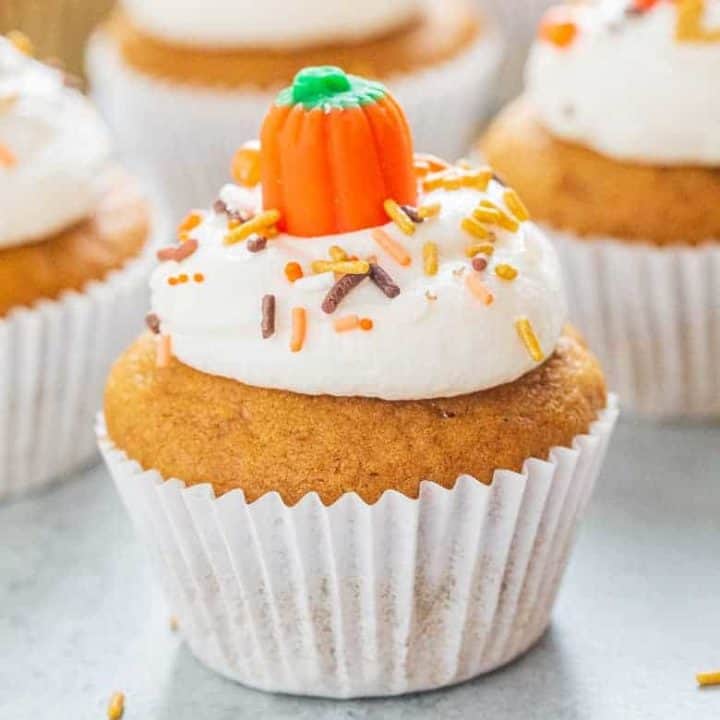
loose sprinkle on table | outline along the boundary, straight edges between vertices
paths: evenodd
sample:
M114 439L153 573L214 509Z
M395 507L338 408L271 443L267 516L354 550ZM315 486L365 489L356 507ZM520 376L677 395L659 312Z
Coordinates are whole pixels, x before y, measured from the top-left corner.
M254 235L247 239L246 247L248 251L252 253L256 253L261 251L265 249L267 245L267 237L260 235Z
M396 298L400 293L400 289L387 272L375 262L371 262L369 276L372 282L389 298Z
M232 159L231 170L231 174L234 180L240 185L247 187L253 187L259 184L261 178L260 161L260 144L256 139L245 143L236 151Z
M426 242L423 246L423 253L424 271L427 276L433 276L437 274L438 270L438 247L437 243L431 242Z
M515 320L515 326L518 334L525 346L531 358L536 362L541 362L544 358L544 354L534 330L528 318L521 317Z
M157 314L153 313L148 313L145 318L146 325L151 332L156 335L160 333L160 319Z
M510 211L518 221L523 222L530 220L530 215L526 207L514 189L506 189L503 195L503 200Z
M6 168L14 167L17 163L17 159L14 153L10 149L7 145L0 143L0 167L8 167Z
M275 324L276 302L275 294L268 294L264 296L263 295L261 307L262 312L261 327L262 337L266 339L270 338L275 332Z
M404 234L411 235L415 232L415 224L412 220L395 200L391 199L386 199L383 205L387 214Z
M284 270L287 280L292 283L304 276L303 270L299 263L294 261L286 263Z
M328 292L322 303L321 308L325 313L330 314L334 312L345 297L367 277L368 273L362 274L346 274L336 281L332 288Z
M116 692L111 696L107 710L107 716L108 720L119 720L123 717L124 711L125 695L121 692Z
M164 368L168 366L171 358L172 348L171 337L168 335L162 335L159 339L156 349L156 366L159 368Z
M461 228L478 239L487 239L491 238L491 232L473 217L464 217L461 222Z
M539 37L559 48L565 48L572 44L578 32L578 28L574 21L571 19L570 14L565 8L556 7L547 12L543 18L539 26Z
M359 317L354 314L344 316L335 320L333 324L334 330L339 333L350 331L359 327Z
M307 310L303 307L294 307L291 314L292 320L292 327L290 347L291 352L299 352L303 347L306 335L307 327Z
M225 244L232 245L241 242L251 235L257 233L268 235L267 231L279 221L280 217L279 211L272 209L262 212L247 220L228 232L225 238Z
M192 211L181 221L177 228L177 235L179 240L183 241L187 240L189 236L189 232L199 226L203 219L201 213L196 211Z
M392 257L397 262L402 266L407 266L411 264L411 257L402 245L396 241L386 232L380 228L376 228L372 230L371 234L376 243Z
M474 274L470 274L466 276L466 285L471 293L485 305L488 306L492 304L494 300L494 296L482 280L480 280L479 276Z
M502 263L495 266L495 271L496 275L502 279L508 281L512 281L517 277L518 273L517 269L513 266L509 264Z
M696 675L697 684L702 687L720 685L720 671L711 671L709 672L701 672Z

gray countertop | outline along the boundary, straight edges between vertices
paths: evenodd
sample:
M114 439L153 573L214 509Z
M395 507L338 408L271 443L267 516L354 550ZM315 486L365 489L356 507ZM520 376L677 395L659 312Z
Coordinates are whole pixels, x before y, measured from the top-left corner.
M337 702L265 695L217 677L197 663L170 628L168 613L152 582L147 564L104 468L98 466L45 493L0 507L0 719L5 720L105 718L106 701L115 689L127 695L125 720L236 720L240 718L354 719L489 718L496 720L711 720L720 718L720 688L697 689L694 672L720 666L720 426L655 426L625 420L620 424L562 590L552 627L537 647L515 664L485 677L448 690L391 700Z

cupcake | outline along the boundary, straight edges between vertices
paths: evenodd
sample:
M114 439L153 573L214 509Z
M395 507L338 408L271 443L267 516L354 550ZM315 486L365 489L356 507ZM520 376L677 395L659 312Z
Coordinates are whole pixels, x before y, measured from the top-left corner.
M719 415L720 411L720 243L720 101L698 77L712 77L720 65L720 3L712 3L703 14L703 2L612 2L556 8L544 19L527 68L527 92L500 115L485 136L481 149L503 178L515 186L538 221L555 240L569 279L571 318L581 328L606 367L610 383L633 411L655 417Z
M64 85L62 74L26 56L0 36L0 498L40 486L75 469L96 455L91 421L101 400L104 378L115 355L137 331L147 297L146 284L151 260L142 253L149 237L149 212L132 179L112 165L107 131L87 99Z
M262 126L260 150L245 148L241 165L249 184L224 186L212 210L188 215L182 243L163 249L152 282L152 332L139 338L116 362L108 382L98 440L120 493L153 558L187 643L199 659L224 676L264 690L335 697L392 695L453 684L509 662L532 646L546 629L578 520L590 494L617 413L600 368L578 334L566 324L560 270L553 247L528 219L519 198L484 167L454 166L432 156L414 155L411 134L400 106L382 85L327 67L304 69L276 99Z
M307 65L340 64L350 71L381 79L390 78L425 149L458 159L469 149L491 94L493 74L500 55L500 40L493 26L480 16L471 0L404 0L338 3L330 11L322 0L301 3L284 1L230 3L226 0L188 1L180 9L173 0L121 0L116 12L96 33L89 49L88 67L96 98L120 140L122 149L155 179L178 217L189 207L211 202L228 173L228 159L241 140L255 135L265 111L279 89L289 84L298 70Z

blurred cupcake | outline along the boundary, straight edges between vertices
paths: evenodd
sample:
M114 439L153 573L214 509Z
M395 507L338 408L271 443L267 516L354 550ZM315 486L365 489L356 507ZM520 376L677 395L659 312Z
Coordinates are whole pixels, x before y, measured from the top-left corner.
M412 140L401 108L383 86L327 67L306 69L281 93L265 119L261 140L262 187L225 186L212 210L188 216L184 243L164 249L152 280L153 336L143 336L120 357L109 378L99 441L120 493L154 559L187 641L199 659L223 675L265 690L338 697L400 694L455 683L509 662L534 644L546 628L577 523L592 489L616 414L598 365L574 330L564 327L564 297L554 248L530 222L516 194L492 178L490 169L452 166L434 157L413 156ZM252 178L260 158L249 149L243 157L244 177Z
M275 95L304 65L340 64L348 70L381 79L391 78L419 138L428 150L459 159L470 146L491 94L493 77L500 53L499 36L468 0L407 0L340 3L330 11L323 0L299 3L279 0L257 3L217 0L185 2L181 9L172 0L121 0L116 13L95 35L89 49L88 67L98 102L119 137L123 150L151 172L178 215L199 203L209 203L228 172L228 159L242 138L255 136L265 111Z
M83 95L64 86L62 74L26 56L0 36L0 498L43 485L94 457L92 418L101 399L103 380L112 358L136 331L147 296L145 289L149 259L142 256L149 234L149 212L130 177L110 166L108 135L97 114Z
M697 79L720 72L720 32L708 26L720 27L720 3L714 3L702 17L702 2L614 2L558 8L544 19L528 65L526 95L500 115L485 137L481 147L498 172L522 194L534 216L554 235L569 281L571 315L603 360L612 385L631 409L655 416L720 414L720 227L720 97Z
M8 33L19 30L32 38L40 57L58 58L70 72L78 75L82 73L84 48L90 32L107 13L112 5L112 0L1 0L0 5L0 33Z

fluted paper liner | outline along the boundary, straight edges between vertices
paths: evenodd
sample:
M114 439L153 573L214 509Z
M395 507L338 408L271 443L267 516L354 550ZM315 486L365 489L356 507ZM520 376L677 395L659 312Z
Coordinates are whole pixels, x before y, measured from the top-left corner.
M101 30L92 38L88 53L88 71L93 89L93 96L115 133L125 159L146 175L164 195L175 216L182 217L190 207L206 207L216 199L219 188L229 180L230 159L235 150L246 140L258 137L262 120L280 88L260 89L199 88L168 82L139 73L124 63L112 41ZM489 110L494 87L494 75L500 59L502 42L496 30L489 25L482 37L458 57L435 67L382 79L404 107L412 125L417 151L436 153L455 161L467 152L483 117Z
M498 469L489 487L465 475L449 490L425 481L417 500L389 490L372 506L350 492L328 507L312 492L290 508L273 492L249 504L239 489L216 498L209 484L187 487L177 479L165 481L155 470L144 471L108 440L102 420L97 423L100 448L142 541L148 547L182 632L194 654L212 669L243 684L271 691L333 697L384 696L434 688L458 682L503 665L531 647L546 629L577 524L592 490L617 414L614 397L586 435L575 437L571 448L553 447L547 460L527 459L521 473Z
M564 266L571 319L580 329L604 366L610 384L622 398L624 407L637 413L658 418L681 416L696 418L720 415L720 241L693 248L687 246L659 247L622 242L608 238L581 238L545 227L545 231L554 239Z
M102 281L90 283L82 292L69 291L56 301L43 300L31 308L16 309L0 321L0 500L48 484L85 464L97 455L92 422L100 404L107 373L114 359L139 331L149 299L147 281L152 261L147 252Z

